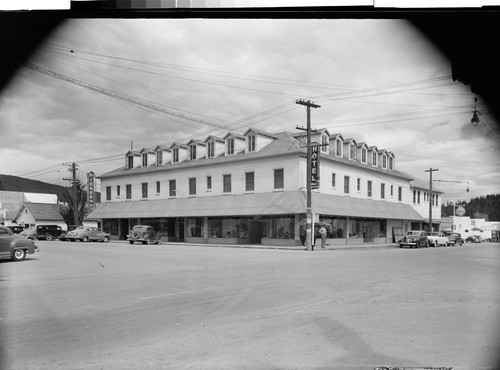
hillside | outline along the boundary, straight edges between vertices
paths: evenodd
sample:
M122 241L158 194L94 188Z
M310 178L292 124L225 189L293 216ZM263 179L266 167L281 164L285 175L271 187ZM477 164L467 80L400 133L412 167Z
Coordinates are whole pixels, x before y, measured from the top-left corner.
M8 191L23 192L34 193L53 194L57 194L58 199L62 200L62 193L66 191L67 188L62 186L47 183L36 180L27 179L20 177L8 175L0 174L0 191Z

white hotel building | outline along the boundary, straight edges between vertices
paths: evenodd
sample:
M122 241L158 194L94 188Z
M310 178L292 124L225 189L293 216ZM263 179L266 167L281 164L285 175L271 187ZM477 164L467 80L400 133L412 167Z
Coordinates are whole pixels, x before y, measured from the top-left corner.
M113 239L124 239L131 227L137 224L150 224L164 236L162 240L225 244L300 245L299 228L306 223L306 159L305 134L285 132L273 134L250 128L242 134L229 132L223 137L210 136L203 140L197 140L125 153L125 166L100 176L101 182L102 201L87 218L99 221L106 232L110 232ZM312 209L314 222L327 224L329 244L367 244L393 241L393 234L423 228L428 217L428 197L424 198L425 186L412 187L413 176L396 170L394 153L323 130L318 130L312 137L314 143L329 144L320 148L320 187L312 191ZM433 198L433 221L439 224L441 200L436 194Z

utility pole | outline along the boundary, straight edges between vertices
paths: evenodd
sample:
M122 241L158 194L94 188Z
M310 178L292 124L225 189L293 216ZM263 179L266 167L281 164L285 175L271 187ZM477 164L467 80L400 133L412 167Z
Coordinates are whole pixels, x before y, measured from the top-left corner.
M79 226L78 208L78 204L77 183L76 174L77 166L75 162L71 163L64 163L64 165L67 165L71 167L67 170L71 172L72 172L72 178L64 178L64 180L70 181L72 185L73 195L73 205L74 225Z
M311 128L310 115L311 107L315 108L319 108L321 106L308 101L299 100L295 102L297 104L306 106L307 110L307 161L306 166L307 177L306 181L307 191L307 197L306 220L306 250L311 251L313 250L312 243L312 196L311 179L312 175L311 170L311 157L312 153L311 146Z
M429 220L428 233L430 234L432 231L432 199L433 201L432 192L432 172L437 171L439 170L437 169L430 168L429 170L425 170L425 172L429 172L430 174L429 189L430 187L429 200Z

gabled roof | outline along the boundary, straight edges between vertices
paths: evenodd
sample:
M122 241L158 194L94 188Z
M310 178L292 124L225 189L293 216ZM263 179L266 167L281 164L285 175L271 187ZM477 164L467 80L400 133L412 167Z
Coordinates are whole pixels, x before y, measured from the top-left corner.
M224 139L216 136L211 135L209 136L204 140L205 142L205 143L211 140L212 140L224 143Z
M143 148L140 152L140 154L147 153L151 153L152 155L155 151L154 149L148 148Z
M368 146L366 142L358 142L357 145L357 147L363 147L363 146L367 148L368 148Z
M157 145L154 149L154 151L163 150L170 151L169 147L168 147L164 145Z
M140 151L129 150L125 155L126 156L132 155L136 156L140 156Z
M224 139L225 139L230 136L231 136L238 139L243 140L247 139L243 135L232 132L228 132L224 137Z
M377 151L377 152L379 151L377 147L378 146L371 146L367 148L369 149L367 150L372 151Z
M346 138L345 140L344 138L344 143L350 143L348 144L354 143L356 146L357 142L354 138Z
M339 133L334 134L330 135L331 140L332 139L336 139L340 137L340 138L343 142L344 140L343 136Z
M187 145L176 142L174 142L170 145L169 149L175 148L179 148L188 149L188 146Z
M196 139L191 139L187 144L188 146L192 144L200 145L204 146L207 144L204 141Z
M16 215L17 216L25 207L31 214L35 220L54 221L64 221L64 219L60 213L61 209L65 208L66 206L59 204L32 203L26 202L22 204L22 205Z
M260 136L263 136L268 137L273 139L277 139L277 136L264 131L253 128L250 128L246 130L243 135L246 136L251 132L252 132Z

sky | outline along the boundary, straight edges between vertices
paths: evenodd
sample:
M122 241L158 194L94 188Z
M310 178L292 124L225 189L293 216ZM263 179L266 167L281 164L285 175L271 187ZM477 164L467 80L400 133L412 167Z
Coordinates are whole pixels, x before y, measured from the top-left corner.
M69 163L76 162L83 182L90 170L98 176L124 165L126 152L174 142L188 142L191 138L204 139L211 134L222 136L229 131L240 133L251 127L271 132L287 131L300 133L295 127L306 125L306 107L295 103L298 99L309 100L322 106L311 111L312 128L322 128L395 153L396 169L406 172L423 181L429 181L429 168L439 169L433 175L433 187L444 192L443 200L458 201L500 192L499 135L498 124L480 96L471 93L470 87L452 79L450 62L424 37L406 21L393 19L70 19L58 28L35 52L29 62L61 77L57 78L26 67L21 68L7 87L0 92L0 173L68 186ZM480 123L476 128L470 124L475 105L479 113ZM129 99L139 99L143 104L137 107ZM119 100L116 95L128 97L128 101Z

